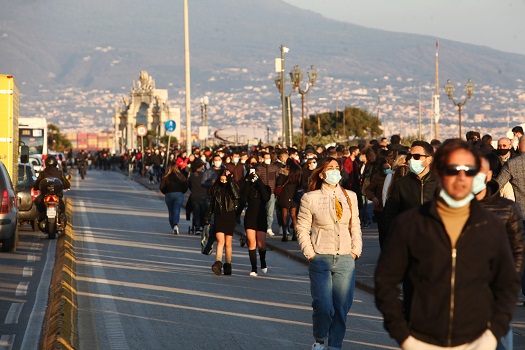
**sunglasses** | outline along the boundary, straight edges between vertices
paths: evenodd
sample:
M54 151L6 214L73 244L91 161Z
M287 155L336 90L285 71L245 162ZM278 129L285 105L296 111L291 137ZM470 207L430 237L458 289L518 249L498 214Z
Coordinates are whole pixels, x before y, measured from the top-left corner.
M457 165L451 165L444 168L444 174L447 176L454 176L458 175L461 170L465 171L465 175L469 177L472 177L476 175L479 171L479 169L473 166Z
M413 158L413 159L418 160L420 160L421 157L431 157L427 155L418 154L414 154L408 153L406 157L406 159L407 161Z

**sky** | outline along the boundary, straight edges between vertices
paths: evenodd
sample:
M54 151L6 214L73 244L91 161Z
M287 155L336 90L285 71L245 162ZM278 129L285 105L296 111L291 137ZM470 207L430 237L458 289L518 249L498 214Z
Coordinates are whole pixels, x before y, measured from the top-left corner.
M448 39L460 42L484 46L506 52L518 53L525 55L525 0L366 0L283 0L284 2L319 13L326 17L356 24L371 28L400 32L429 35L437 38Z

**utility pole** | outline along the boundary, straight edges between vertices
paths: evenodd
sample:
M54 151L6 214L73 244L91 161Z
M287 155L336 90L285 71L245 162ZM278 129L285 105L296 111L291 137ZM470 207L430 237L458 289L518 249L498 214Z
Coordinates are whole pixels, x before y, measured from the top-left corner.
M435 134L435 139L438 140L439 138L438 128L438 124L440 116L439 95L439 69L438 44L438 40L436 40L435 64L435 90L433 102L434 104L434 112Z
M185 98L186 106L185 110L186 112L186 151L189 156L192 152L191 137L191 113L190 72L190 59L189 40L188 17L188 1L184 0L184 6L183 10L184 16L184 42L185 64L185 84L186 94Z

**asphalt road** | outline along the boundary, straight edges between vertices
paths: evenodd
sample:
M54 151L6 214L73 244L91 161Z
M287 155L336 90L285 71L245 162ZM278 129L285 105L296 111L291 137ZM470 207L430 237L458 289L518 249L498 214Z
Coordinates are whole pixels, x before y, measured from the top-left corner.
M80 349L307 349L312 345L311 308L308 274L306 266L273 251L267 252L268 274L254 278L249 276L250 269L247 250L234 241L233 276L215 276L210 269L215 257L201 255L199 237L186 234L188 221L181 219L181 236L172 235L168 224L166 207L162 195L147 189L119 173L91 171L83 181L75 179L73 189L68 194L73 201L73 221L76 243ZM382 319L375 307L370 294L357 290L348 323L344 347L355 349L396 349L396 345L383 330Z
M40 232L33 232L30 226L20 226L19 231L19 242L17 251L9 253L0 253L0 350L23 349L37 349L39 342L44 315L47 305L50 280L55 258L56 240L50 240Z

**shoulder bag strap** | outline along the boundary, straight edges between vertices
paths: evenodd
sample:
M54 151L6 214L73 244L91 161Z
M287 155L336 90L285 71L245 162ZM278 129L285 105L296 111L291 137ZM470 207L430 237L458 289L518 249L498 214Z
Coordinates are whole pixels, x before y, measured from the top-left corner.
M350 211L350 217L349 226L350 232L351 234L352 217L352 208L351 201L347 193L346 189L342 188L341 188L346 198Z

